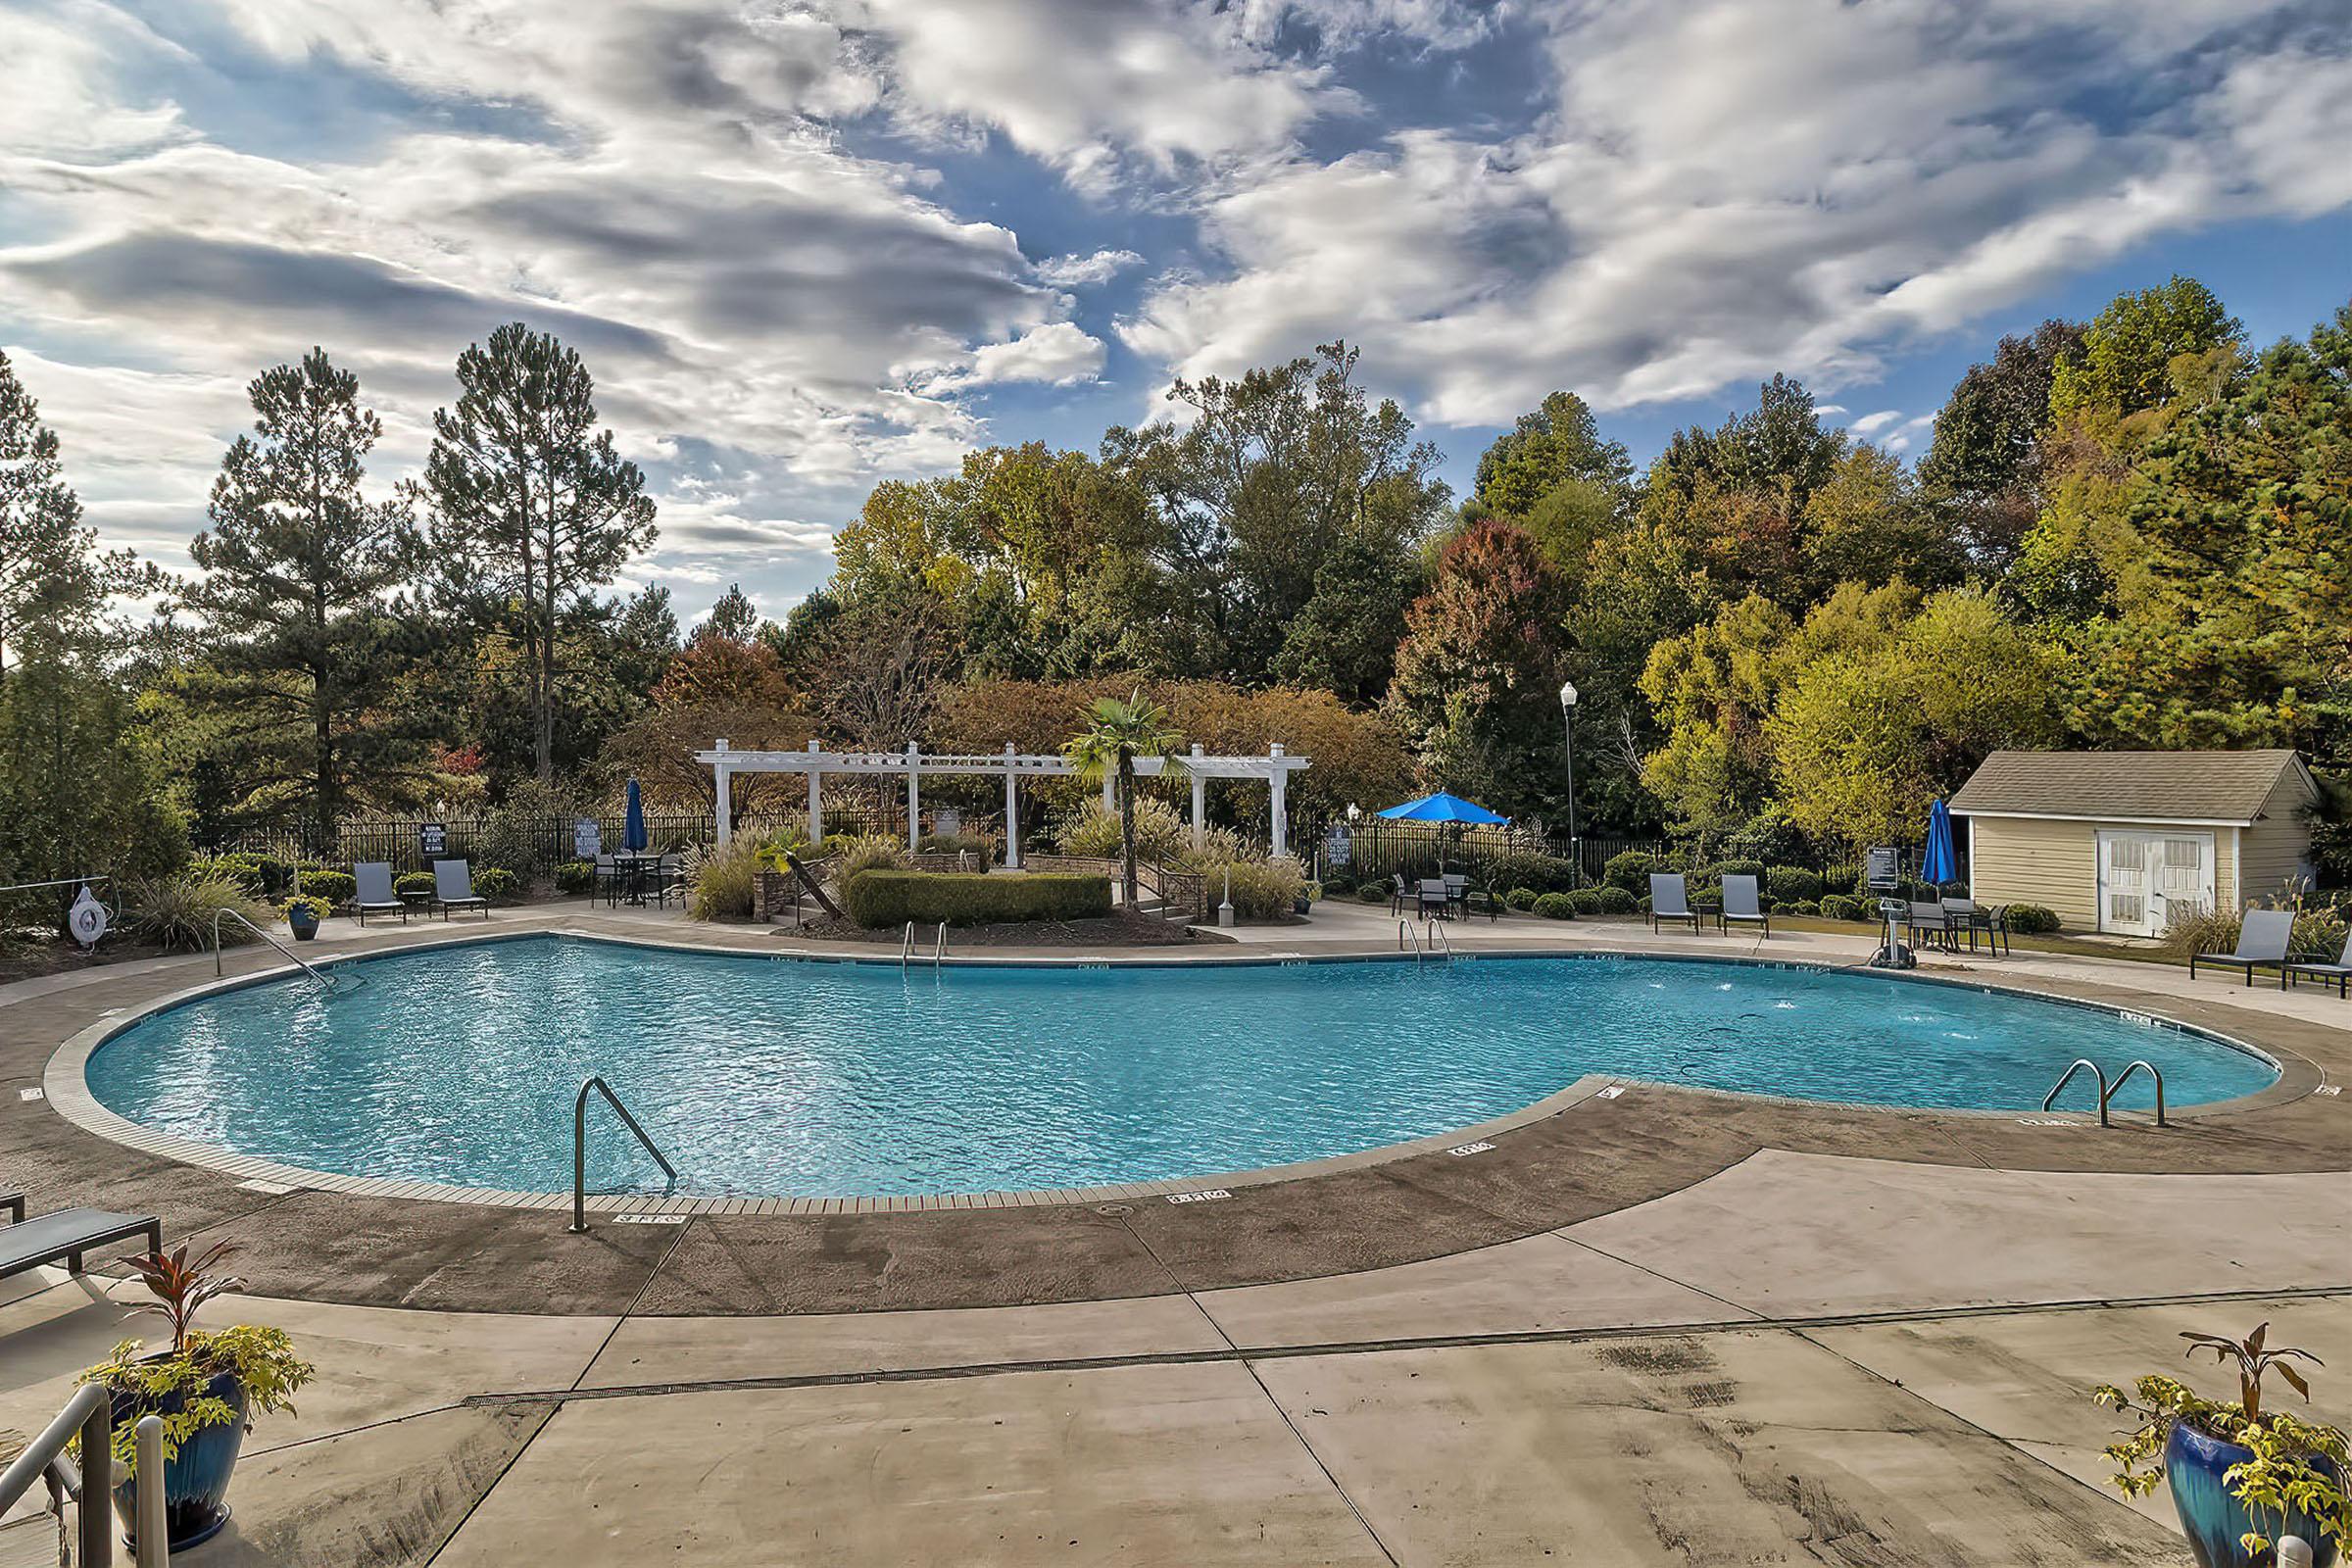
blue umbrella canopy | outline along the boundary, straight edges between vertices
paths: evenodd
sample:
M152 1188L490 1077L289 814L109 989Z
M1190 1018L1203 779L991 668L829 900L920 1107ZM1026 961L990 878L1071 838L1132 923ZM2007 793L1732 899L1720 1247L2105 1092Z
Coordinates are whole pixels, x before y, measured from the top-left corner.
M1932 805L1929 822L1926 850L1921 872L1923 880L1937 884L1957 880L1950 816L1944 801L1938 800Z
M1432 822L1447 822L1480 825L1502 825L1508 820L1477 804L1444 792L1439 792L1381 810L1376 815L1388 819Z
M625 817L623 847L627 852L641 852L649 847L650 839L644 815L639 780L632 776L627 781L625 792Z

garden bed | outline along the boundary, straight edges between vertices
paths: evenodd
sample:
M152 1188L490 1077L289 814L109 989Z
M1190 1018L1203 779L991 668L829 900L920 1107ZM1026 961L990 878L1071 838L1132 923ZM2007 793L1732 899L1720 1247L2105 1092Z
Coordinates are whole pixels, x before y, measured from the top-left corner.
M1214 942L1227 939L1190 934L1185 927L1149 914L1113 910L1109 915L1074 920L1044 920L949 927L946 944L951 953L975 947L1064 947L1081 949L1143 946L1177 946L1200 941ZM847 919L811 919L797 934L815 940L858 943L896 950L904 940L904 927L863 928ZM916 947L927 956L938 927L918 925Z

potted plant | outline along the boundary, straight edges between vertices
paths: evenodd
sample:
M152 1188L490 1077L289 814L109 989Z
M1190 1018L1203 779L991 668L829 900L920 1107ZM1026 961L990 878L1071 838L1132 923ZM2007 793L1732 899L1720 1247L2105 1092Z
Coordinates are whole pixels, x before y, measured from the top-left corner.
M2267 1322L2242 1341L2188 1332L2189 1355L2209 1349L2224 1366L2234 1361L2240 1380L2239 1399L2228 1403L2204 1399L2177 1380L2157 1373L2141 1377L2134 1386L2137 1401L2111 1384L2094 1390L2096 1399L2140 1419L2138 1430L2104 1452L2117 1468L2114 1484L2129 1496L2145 1495L2163 1479L2168 1482L2180 1521L2199 1568L2268 1568L2278 1538L2293 1534L2312 1547L2314 1568L2335 1564L2352 1537L2352 1507L2346 1496L2347 1434L2264 1407L2262 1379L2273 1370L2308 1401L2309 1386L2292 1361L2323 1364L2306 1350L2267 1345Z
M107 1361L84 1372L77 1382L102 1386L112 1397L116 1509L127 1533L135 1528L135 1426L150 1412L164 1418L165 1494L169 1547L173 1554L213 1537L229 1518L224 1494L254 1414L293 1411L289 1396L313 1379L316 1368L296 1356L288 1337L278 1329L242 1325L212 1332L192 1329L193 1314L207 1299L245 1288L242 1280L218 1271L234 1247L223 1241L191 1260L185 1244L172 1252L123 1258L154 1298L131 1308L167 1319L172 1333L169 1349L149 1351L138 1339L118 1344Z
M331 909L331 905L326 899L315 895L299 894L287 899L282 906L290 928L298 941L315 940L320 922Z

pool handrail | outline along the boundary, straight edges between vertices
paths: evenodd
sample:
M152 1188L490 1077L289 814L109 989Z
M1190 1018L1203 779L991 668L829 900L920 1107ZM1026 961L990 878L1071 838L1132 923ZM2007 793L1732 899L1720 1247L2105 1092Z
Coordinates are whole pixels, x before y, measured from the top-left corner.
M948 926L946 921L942 920L938 925L935 943L934 959L935 972L943 967L945 955L945 937Z
M1426 945L1433 956L1442 955L1445 961L1450 964L1454 957L1451 950L1449 938L1437 920L1433 917L1426 922Z
M2148 1060L2141 1057L2130 1063L2101 1094L2101 1126L2110 1125L2107 1114L2108 1103L2134 1072L2144 1071L2154 1080L2156 1101L2156 1124L2159 1128L2168 1126L2165 1113L2164 1085L2161 1070Z
M2088 1057L2078 1057L2072 1062L2041 1103L2041 1110L2048 1111L2064 1089L2081 1070L2087 1068L2093 1072L2097 1082L2101 1124L2107 1125L2106 1108L2110 1091L2103 1069Z
M106 1568L114 1562L112 1396L102 1385L84 1385L0 1477L0 1513L13 1506L35 1480L47 1478L53 1494L77 1498L78 1540L77 1563ZM168 1529L164 1520L164 1420L152 1412L140 1418L133 1430L138 1478L133 1512L137 1568L169 1568ZM80 1441L80 1473L77 1485L65 1465L65 1450L77 1437Z
M588 1230L585 1208L585 1117L590 1090L599 1091L624 1124L662 1169L673 1187L679 1177L676 1169L601 1075L589 1077L582 1085L575 1100L575 1147L572 1222L568 1233L581 1234Z
M220 920L224 917L233 918L304 970L331 994L337 992L334 980L303 958L284 944L235 909L224 906L217 909L213 922L213 943L215 950L217 978L224 974L220 939Z
M1421 940L1412 930L1412 921L1408 918L1398 920L1398 950L1403 951L1409 947L1415 956L1417 966L1426 956Z
M900 961L903 972L908 967L912 956L915 922L909 919L906 924L903 936Z

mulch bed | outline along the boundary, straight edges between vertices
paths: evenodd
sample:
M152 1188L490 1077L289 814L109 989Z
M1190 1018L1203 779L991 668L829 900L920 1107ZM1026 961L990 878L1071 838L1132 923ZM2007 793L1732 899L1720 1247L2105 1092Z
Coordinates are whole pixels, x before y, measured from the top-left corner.
M0 984L165 956L163 949L153 944L132 942L111 932L94 952L86 952L70 939L28 940L20 933L0 942Z

